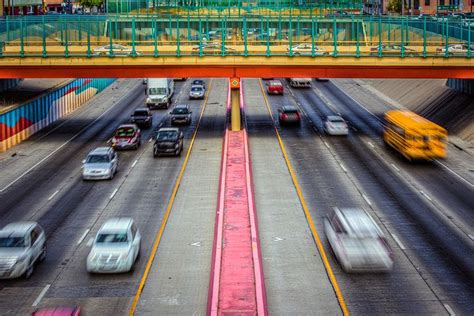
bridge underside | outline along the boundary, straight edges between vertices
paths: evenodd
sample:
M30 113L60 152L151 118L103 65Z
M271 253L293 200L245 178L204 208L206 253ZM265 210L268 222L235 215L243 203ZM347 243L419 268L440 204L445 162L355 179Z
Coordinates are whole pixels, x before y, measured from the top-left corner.
M137 58L125 57L100 57L96 58L76 57L48 57L2 58L0 65L0 78L66 78L89 77L137 78L148 77L224 77L228 78L275 77L314 77L337 78L474 78L474 60L463 58L451 58L447 59L438 57L429 58L369 57L360 58L352 57L320 57L316 58L306 57L251 57L233 56L221 57L217 56L199 57L184 56L180 57L142 57Z

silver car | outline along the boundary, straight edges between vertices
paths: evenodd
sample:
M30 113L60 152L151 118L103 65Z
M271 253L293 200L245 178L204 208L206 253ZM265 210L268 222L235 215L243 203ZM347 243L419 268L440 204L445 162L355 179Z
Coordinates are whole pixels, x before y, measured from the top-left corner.
M189 93L189 99L203 99L205 95L205 89L203 86L199 85L193 85Z
M132 218L120 217L118 218L112 218L106 221L99 230L92 244L91 250L87 258L86 269L89 273L118 273L127 272L131 270L140 252L141 236L139 231Z
M348 125L344 119L340 116L336 115L331 115L333 116L327 116L325 121L324 122L324 129L327 134L332 135L348 135L349 132Z
M345 272L387 272L391 270L393 266L393 253L383 233L371 216L364 210L357 208L334 208L330 215L324 221L324 227L327 239L337 259Z
M92 151L87 155L86 159L81 162L83 163L82 170L82 176L83 180L93 180L108 179L112 179L117 171L118 167L118 155L112 147L98 147Z
M44 260L46 256L46 236L43 230L37 222L16 222L6 225L0 232L0 279L5 279L16 278L24 275L25 278L29 278L33 272L35 264Z

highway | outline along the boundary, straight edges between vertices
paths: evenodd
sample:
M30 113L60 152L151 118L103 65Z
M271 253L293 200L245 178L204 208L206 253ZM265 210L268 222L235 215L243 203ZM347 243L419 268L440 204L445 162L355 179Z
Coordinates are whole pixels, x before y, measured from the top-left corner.
M381 142L381 115L390 105L361 104L342 91L332 82L313 81L310 89L291 89L282 78L286 93L282 96L266 96L264 81L246 78L243 82L244 122L248 132L257 213L269 314L342 314L338 289L350 314L430 314L461 315L474 314L474 249L472 240L474 223L474 192L471 175L459 170L455 155L441 162L409 164ZM116 128L123 123L127 123L134 109L144 105L145 95L142 80L120 80L72 114L0 156L0 226L13 221L35 220L46 230L48 251L46 261L36 266L31 279L0 280L0 315L28 314L39 307L78 305L89 315L127 315L131 310L138 314L206 314L222 143L226 122L227 83L225 79L206 79L208 90L205 100L187 100L191 80L175 82L173 104L186 103L190 105L193 117L191 125L181 127L185 136L183 153L178 157L153 158L151 138L159 127L170 125L168 110L153 110L153 127L142 131L142 145L137 151L119 151L119 173L110 181L84 182L80 176L81 162L89 151L99 146L107 146ZM394 253L394 269L390 273L372 274L348 274L342 271L331 250L324 233L323 217L335 207L361 207L368 211L383 230ZM133 217L142 234L141 255L132 271L124 274L95 275L86 273L85 263L89 248L87 244L107 218L116 216ZM338 112L351 124L350 136L330 137L323 131L322 118ZM277 108L284 104L296 105L302 113L301 126L279 126ZM319 234L322 250L313 238ZM462 163L472 166L472 156ZM336 282L327 275L333 270Z

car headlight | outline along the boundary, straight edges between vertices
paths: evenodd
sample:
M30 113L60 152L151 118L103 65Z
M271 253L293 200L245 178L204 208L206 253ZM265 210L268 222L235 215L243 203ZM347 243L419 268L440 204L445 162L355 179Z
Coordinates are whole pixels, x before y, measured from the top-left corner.
M152 102L151 98L147 98L146 101L147 103L151 103Z
M167 97L163 97L162 100L163 102L167 102L168 98Z

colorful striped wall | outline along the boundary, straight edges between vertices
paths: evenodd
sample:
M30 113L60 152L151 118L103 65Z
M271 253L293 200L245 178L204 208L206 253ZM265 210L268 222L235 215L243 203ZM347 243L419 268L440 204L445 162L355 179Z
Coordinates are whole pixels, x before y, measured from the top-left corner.
M92 97L103 90L117 79L91 79L83 78L77 79L66 85L37 98L14 109L0 115L0 152L4 152L32 135L41 129L70 113L86 102Z

